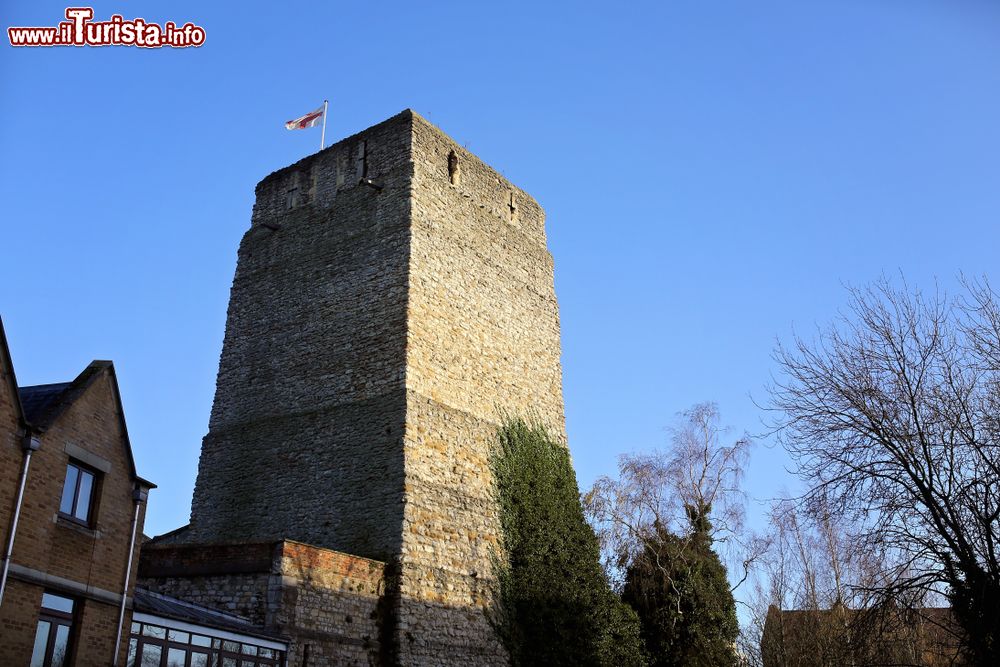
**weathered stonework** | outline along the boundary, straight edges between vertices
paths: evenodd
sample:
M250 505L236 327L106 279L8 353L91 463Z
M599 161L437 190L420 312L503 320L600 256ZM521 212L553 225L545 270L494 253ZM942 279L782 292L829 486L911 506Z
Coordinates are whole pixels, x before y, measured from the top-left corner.
M367 557L386 558L398 552L402 514L406 302L409 247L408 217L412 166L409 160L410 133L408 120L399 116L271 175L258 185L252 225L241 242L209 431L203 444L188 541L206 541L289 538ZM365 171L384 185L382 192L357 184Z
M151 546L143 549L139 565L139 574L144 588L233 614L291 639L288 665L302 665L305 651L309 653L308 665L330 664L366 666L379 663L380 638L386 631L379 613L379 601L384 591L384 563L285 540L280 542L181 546Z
M559 438L564 436L558 312L541 208L533 199L419 116L407 111L267 177L258 185L252 223L241 244L209 432L203 444L190 527L161 544L289 539L394 564L396 574L387 581L393 635L380 654L403 664L468 665L507 662L483 611L490 605L490 555L499 538L487 454L501 412L538 415ZM244 600L247 583L234 582L233 600ZM180 582L166 585L164 591L183 597Z
M543 212L535 201L423 119L413 117L413 173L407 331L405 466L407 487L402 544L401 626L406 629L399 647L404 664L489 664L505 660L482 611L489 603L490 553L499 540L499 527L491 487L487 453L501 412L538 415L558 437L564 437L558 310L553 285L553 263L546 247ZM456 184L450 176L456 158L461 177Z

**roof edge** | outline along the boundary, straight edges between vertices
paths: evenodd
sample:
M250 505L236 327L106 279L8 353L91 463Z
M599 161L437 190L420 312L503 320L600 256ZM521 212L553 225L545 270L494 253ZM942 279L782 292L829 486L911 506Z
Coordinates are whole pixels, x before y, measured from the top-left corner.
M128 432L118 379L113 362L109 360L94 360L70 383L70 387L62 394L54 405L32 427L43 432L52 426L105 372L110 380L113 397L120 427L131 479L135 482L149 489L157 488L155 484L140 477L137 473L130 438Z
M5 331L2 316L0 316L0 352L9 370L9 382L13 397L13 401L18 420L23 429L30 432L32 428L26 417L21 399L12 357L11 356Z

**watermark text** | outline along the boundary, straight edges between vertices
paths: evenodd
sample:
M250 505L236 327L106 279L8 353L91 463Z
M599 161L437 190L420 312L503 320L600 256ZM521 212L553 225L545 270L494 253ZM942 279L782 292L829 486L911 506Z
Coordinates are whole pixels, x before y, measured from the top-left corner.
M169 47L174 48L199 47L205 42L206 34L205 29L190 22L179 26L171 20L161 25L138 18L127 20L121 15L112 15L108 21L93 21L94 12L92 7L70 7L65 10L65 20L53 27L11 27L7 29L10 45L17 47L90 46L135 46L145 48Z

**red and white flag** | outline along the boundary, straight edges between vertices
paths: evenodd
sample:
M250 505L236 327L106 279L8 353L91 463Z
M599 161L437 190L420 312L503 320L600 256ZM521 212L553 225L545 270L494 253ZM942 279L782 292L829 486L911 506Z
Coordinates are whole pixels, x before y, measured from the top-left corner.
M305 129L312 127L319 123L323 118L325 114L325 103L324 106L318 109L293 120L288 121L284 124L287 130Z

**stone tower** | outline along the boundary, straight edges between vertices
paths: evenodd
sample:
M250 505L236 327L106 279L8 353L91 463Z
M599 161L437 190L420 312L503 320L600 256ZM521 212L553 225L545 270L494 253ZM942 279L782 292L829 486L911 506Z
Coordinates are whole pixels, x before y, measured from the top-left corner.
M564 436L558 309L553 286L553 262L546 246L543 211L533 199L418 115L409 110L266 177L257 187L252 222L240 245L209 431L203 443L190 525L183 540L196 543L289 539L399 565L394 617L398 660L404 664L492 664L504 659L484 614L491 548L497 542L498 528L486 453L501 410L538 414L557 436Z

